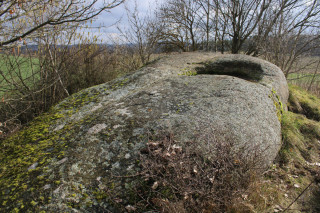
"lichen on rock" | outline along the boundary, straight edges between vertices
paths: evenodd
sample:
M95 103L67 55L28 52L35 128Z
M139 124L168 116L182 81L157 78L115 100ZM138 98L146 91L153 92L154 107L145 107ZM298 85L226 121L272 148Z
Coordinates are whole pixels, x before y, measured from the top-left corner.
M238 148L243 148L248 153L257 148L263 151L262 165L267 166L273 161L281 145L281 129L273 99L269 97L274 88L284 105L287 101L287 86L280 69L270 63L247 56L238 57L237 60L253 61L254 64L262 63L260 67L266 67L269 72L255 70L260 73L258 81L251 81L240 76L203 74L193 75L206 61L225 60L235 61L234 56L220 56L203 53L190 53L166 57L133 73L110 82L81 91L61 102L47 113L39 117L27 127L1 144L0 162L0 187L1 191L0 206L1 211L14 212L16 208L22 212L71 212L75 210L82 212L92 212L101 211L122 212L128 204L133 206L140 201L134 190L138 185L140 190L150 186L139 175L141 171L139 159L140 152L145 148L149 139L160 131L173 133L182 148L187 141L206 142L197 140L197 136L209 131L218 130L216 137L232 139ZM192 75L180 75L182 70L188 70Z

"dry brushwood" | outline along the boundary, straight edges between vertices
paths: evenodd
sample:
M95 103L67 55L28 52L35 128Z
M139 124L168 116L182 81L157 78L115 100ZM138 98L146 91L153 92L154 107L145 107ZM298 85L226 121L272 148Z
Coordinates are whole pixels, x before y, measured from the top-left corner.
M254 157L249 158L241 148L234 153L234 145L232 140L217 141L212 137L205 137L210 141L206 141L210 146L205 146L195 142L187 142L182 145L174 139L172 134L156 141L150 140L147 145L147 148L141 151L141 160L142 170L145 171L144 177L151 185L151 189L156 197L152 199L153 204L161 209L162 212L201 212L205 211L218 212L226 211L236 197L240 196L250 183L257 170L259 150Z

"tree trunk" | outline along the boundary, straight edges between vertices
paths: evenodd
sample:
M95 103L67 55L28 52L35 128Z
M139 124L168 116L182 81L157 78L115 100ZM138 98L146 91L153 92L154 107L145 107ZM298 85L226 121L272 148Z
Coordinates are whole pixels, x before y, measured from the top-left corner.
M238 54L240 50L240 45L241 47L240 42L240 40L238 34L236 33L232 39L232 43L231 52L233 54Z

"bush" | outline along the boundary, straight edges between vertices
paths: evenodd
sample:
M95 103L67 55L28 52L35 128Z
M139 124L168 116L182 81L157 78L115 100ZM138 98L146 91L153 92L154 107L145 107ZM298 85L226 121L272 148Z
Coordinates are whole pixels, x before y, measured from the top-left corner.
M172 135L166 136L159 140L150 140L147 145L146 149L142 150L140 162L141 162L144 179L150 183L151 193L147 194L154 196L151 200L154 205L160 208L162 212L225 212L230 210L234 207L233 202L247 189L250 184L256 177L261 166L259 160L260 152L257 148L256 153L247 154L241 149L235 147L232 140L217 140L212 132L210 133L201 144L197 142L188 142L182 145L177 141L175 141ZM145 199L149 201L150 197Z
M78 46L62 45L53 46L51 45L37 47L37 51L30 49L23 52L19 51L19 54L13 54L9 51L5 54L1 55L0 78L0 86L2 87L0 93L0 123L2 123L0 135L0 139L14 132L29 122L34 118L68 96L83 89L112 80L119 76L136 69L142 65L134 55L127 54L131 47L110 47L89 43L84 43Z

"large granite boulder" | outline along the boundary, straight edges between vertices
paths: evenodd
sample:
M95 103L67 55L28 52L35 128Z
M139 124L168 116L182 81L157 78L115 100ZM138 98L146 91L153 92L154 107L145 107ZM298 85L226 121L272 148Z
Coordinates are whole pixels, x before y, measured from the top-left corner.
M206 53L189 53L167 56L133 73L104 84L84 90L68 98L53 108L50 112L39 117L27 128L2 143L0 157L1 164L0 183L1 194L0 203L1 211L6 212L17 210L60 212L118 212L124 206L130 206L136 197L130 189L137 179L140 171L139 155L151 137L159 132L173 133L180 146L183 147L185 142L192 141L199 143L207 143L204 137L198 135L214 134L219 140L233 140L234 150L242 150L248 154L260 152L261 167L266 167L274 160L281 145L281 114L288 98L288 90L286 81L280 69L269 62L243 55L217 55Z

